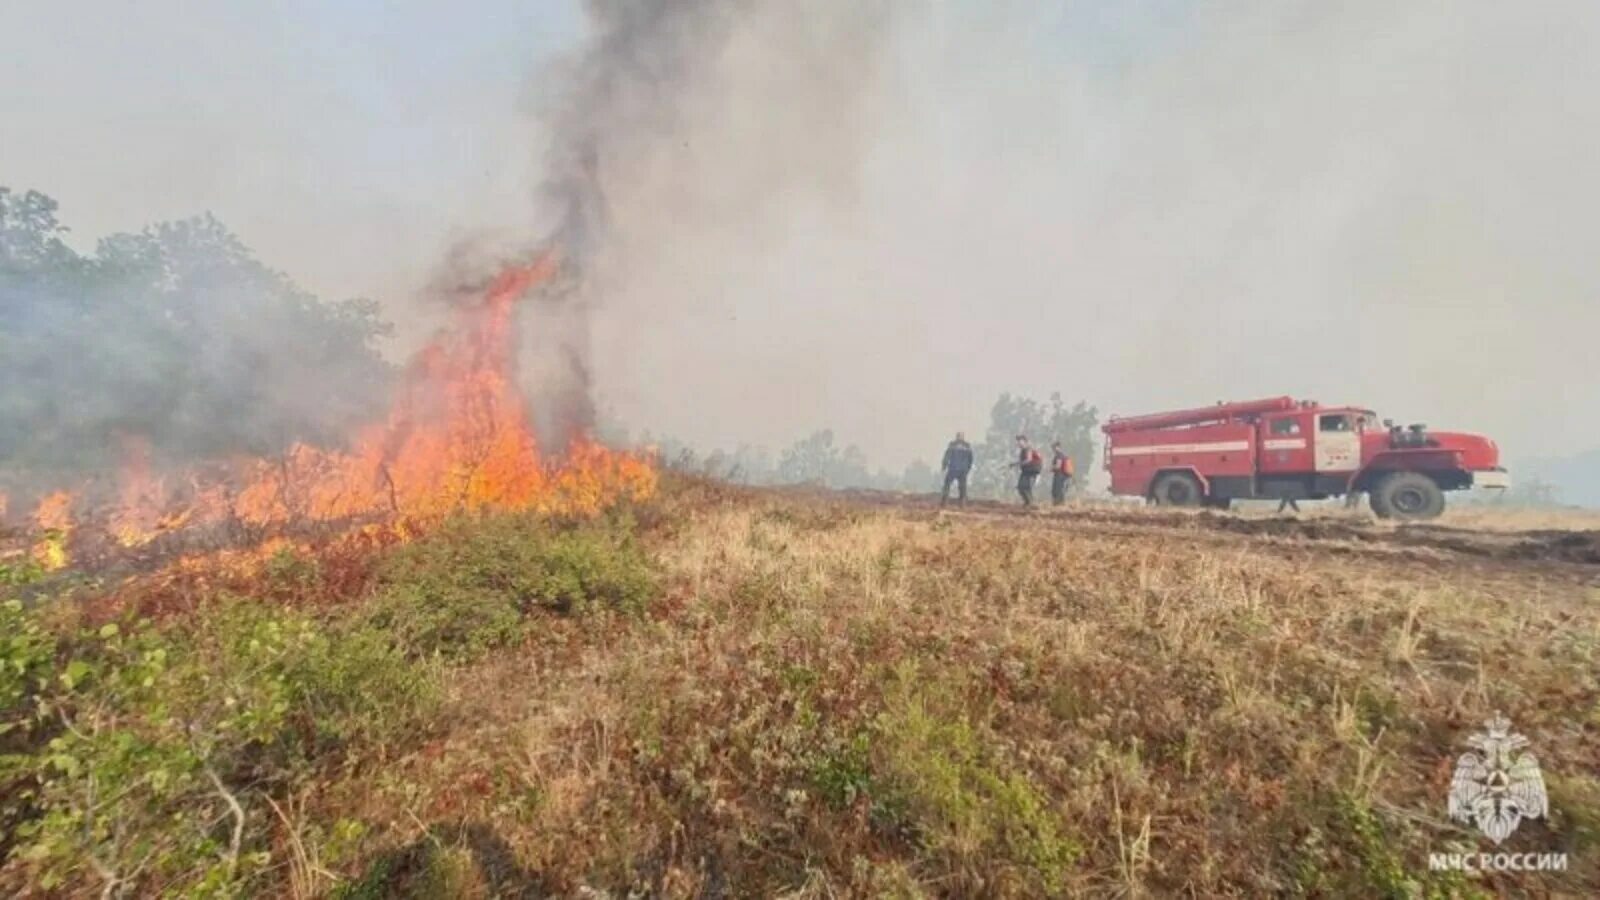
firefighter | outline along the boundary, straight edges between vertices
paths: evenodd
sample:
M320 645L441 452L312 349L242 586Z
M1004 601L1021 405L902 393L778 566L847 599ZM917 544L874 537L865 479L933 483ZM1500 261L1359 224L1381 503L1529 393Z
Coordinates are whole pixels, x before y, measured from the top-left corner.
M1056 441L1052 443L1053 456L1051 465L1052 475L1051 497L1053 506L1060 506L1065 502L1070 483L1075 473L1075 466L1072 456L1064 451L1060 442Z
M1287 509L1292 509L1295 514L1299 514L1300 510L1295 498L1291 496L1286 496L1281 499L1277 512L1281 514Z
M967 491L968 477L974 461L974 453L963 432L958 432L947 447L942 460L942 467L944 478L941 496L941 507L947 504L952 483L958 486L958 504L964 507L967 500Z
M1032 509L1033 503L1033 487L1043 468L1042 456L1034 449L1026 435L1019 434L1016 439L1019 450L1018 461L1012 465L1019 469L1019 479L1017 485L1017 490L1026 508Z

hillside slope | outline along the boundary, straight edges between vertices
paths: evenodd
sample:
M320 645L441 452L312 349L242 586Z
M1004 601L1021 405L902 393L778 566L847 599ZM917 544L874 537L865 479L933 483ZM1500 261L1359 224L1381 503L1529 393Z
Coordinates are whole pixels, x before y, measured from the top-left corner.
M174 570L6 616L5 751L1 890L87 895L173 891L311 896L1040 896L1080 894L1405 896L1513 891L1600 894L1600 567L1580 561L1472 551L1442 540L1366 540L1335 528L1128 510L1020 517L996 506L949 514L891 499L751 492L678 481L651 502L586 523L552 523L525 516L467 519L398 549L284 549L253 570ZM1569 853L1567 871L1483 876L1428 872L1428 853L1492 848L1473 828L1448 821L1445 804L1455 757L1496 710L1527 735L1545 772L1549 817L1523 823L1502 850Z

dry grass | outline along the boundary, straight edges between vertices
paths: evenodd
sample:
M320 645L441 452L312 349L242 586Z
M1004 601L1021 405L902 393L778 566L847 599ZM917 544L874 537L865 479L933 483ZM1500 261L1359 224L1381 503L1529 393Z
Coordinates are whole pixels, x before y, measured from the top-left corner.
M377 823L368 851L426 840L441 828L487 828L513 852L517 876L559 891L640 889L668 896L1048 895L1400 895L1514 889L1590 892L1596 887L1600 704L1594 676L1600 625L1591 588L1515 574L1496 579L1330 557L1307 564L1245 541L1221 550L1174 535L1133 540L953 518L913 518L815 502L757 499L688 504L656 548L671 584L649 620L590 622L462 675L456 690L461 727L377 779L364 773L323 797L327 810ZM1474 834L1444 819L1449 767L1465 736L1498 709L1531 737L1550 778L1554 814L1519 831L1517 846L1573 853L1571 872L1481 882L1428 875L1425 853L1475 844Z
M643 536L664 575L646 611L551 615L523 642L447 670L443 719L406 752L350 764L278 809L272 891L295 896L856 896L1399 896L1510 891L1600 893L1600 593L1571 570L1470 561L1442 566L1226 534L1205 542L1157 520L1134 535L1055 515L1032 520L952 516L686 486L641 512ZM1499 709L1529 736L1550 780L1551 818L1522 826L1509 848L1571 853L1570 871L1480 878L1429 875L1426 853L1481 846L1476 834L1444 818L1450 767L1466 736Z
M1600 531L1600 510L1577 507L1527 507L1488 502L1465 502L1460 494L1448 494L1444 515L1423 525L1500 532L1554 530L1569 531ZM1376 518L1363 495L1357 507L1346 507L1343 498L1321 501L1301 501L1299 514L1279 513L1277 501L1242 501L1233 505L1232 514L1247 519L1274 519L1288 516L1308 521L1341 521L1388 529L1412 527L1408 524ZM1148 507L1142 501L1126 498L1086 498L1073 501L1070 506L1077 509L1101 510L1160 519L1182 512Z
M1505 507L1490 505L1458 505L1447 509L1439 522L1452 526L1499 531L1506 530L1524 531L1535 530L1600 530L1600 510L1571 507L1548 509Z

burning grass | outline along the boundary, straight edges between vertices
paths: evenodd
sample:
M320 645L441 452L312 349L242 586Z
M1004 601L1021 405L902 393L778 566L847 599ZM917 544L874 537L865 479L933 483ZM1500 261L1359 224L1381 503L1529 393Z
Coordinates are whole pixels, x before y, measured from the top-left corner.
M5 639L0 642L1 782L7 790L0 814L12 888L87 890L176 890L205 893L273 883L270 812L286 794L348 771L364 771L445 727L443 691L460 661L520 642L545 608L575 614L601 606L625 609L650 587L651 570L625 527L608 520L559 523L526 513L456 520L412 544L377 551L365 592L340 604L305 603L338 588L326 580L325 561L282 548L258 571L253 592L220 592L163 619L85 620L86 605L68 598L27 611L14 599L0 610Z
M85 621L71 607L9 613L7 720L11 765L3 887L97 894L113 876L133 894L206 888L303 896L467 896L634 891L666 896L1038 896L1082 893L1391 896L1522 891L1590 894L1600 887L1600 687L1594 682L1600 627L1593 589L1567 575L1526 568L1426 570L1384 556L1310 555L1235 534L1201 544L1179 530L1117 536L1055 523L948 518L685 484L626 513L566 522L520 513L459 518L414 543L373 548L368 577L342 601L323 604L325 563L285 554L247 590L154 623ZM1479 837L1443 816L1451 764L1466 734L1501 709L1532 739L1550 786L1550 820L1525 823L1507 846L1570 853L1569 872L1479 878L1428 874L1426 853L1479 845Z
M529 264L508 266L476 296L457 302L455 327L437 336L412 359L387 419L352 435L349 450L295 444L275 458L233 459L162 474L152 462L150 441L141 435L122 435L123 463L112 488L51 489L37 498L29 530L33 546L11 554L48 573L74 566L99 572L148 567L194 551L257 546L269 540L360 531L379 540L406 540L453 514L486 510L529 511L551 515L591 515L619 501L647 497L655 490L656 472L652 459L609 449L581 434L554 455L541 448L529 421L528 404L517 386L515 314L520 300L542 289L556 271L556 257L548 254ZM0 492L0 533L4 531L11 504Z
M273 835L298 790L381 761L442 726L440 701L449 675L467 661L520 641L538 614L588 615L596 608L635 609L652 589L652 573L624 528L597 521L601 515L654 494L657 473L650 458L611 450L580 435L554 455L541 450L516 383L515 306L554 274L553 256L503 270L478 296L458 303L458 321L414 358L388 418L353 436L347 450L296 444L274 459L233 459L162 472L143 436L123 435L124 464L112 484L50 490L37 497L30 523L6 525L14 505L0 498L0 771L0 841L7 887L36 891L224 895L284 883ZM306 869L287 884L321 876Z

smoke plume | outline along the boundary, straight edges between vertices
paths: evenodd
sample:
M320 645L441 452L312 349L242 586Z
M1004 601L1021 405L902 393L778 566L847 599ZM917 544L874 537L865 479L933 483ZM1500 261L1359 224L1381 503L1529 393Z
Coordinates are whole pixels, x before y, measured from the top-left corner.
M1558 401L1550 386L1586 383L1587 345L1600 322L1600 270L1583 237L1600 196L1599 6L1575 1L1514 8L1494 2L1326 3L921 3L882 8L828 0L812 3L632 4L596 7L600 24L617 30L620 66L572 111L598 110L578 158L598 173L605 300L591 319L597 389L625 420L707 446L780 445L824 425L886 464L934 453L955 429L981 430L988 405L1003 390L1041 397L1057 390L1120 414L1280 393L1368 405L1390 417L1492 434L1512 456L1553 445L1575 449L1600 443L1593 393ZM635 39L663 22L661 43Z
M555 218L550 245L563 255L565 279L546 293L530 337L534 347L531 378L543 432L561 435L593 427L595 411L591 388L591 321L598 308L625 291L631 275L658 262L657 247L676 247L667 234L760 229L771 225L769 209L797 189L834 197L849 193L862 152L863 89L872 79L889 19L886 2L820 3L806 10L774 0L593 0L587 5L592 32L580 54L549 67L545 75L557 88L542 94L542 111L552 138L544 156L539 204ZM756 95L774 114L726 126L768 131L767 150L788 143L796 152L768 154L726 166L730 134L707 130L707 118L743 108ZM809 128L831 126L833 136L821 143Z
M289 17L245 8L101 3L95 7L13 3L0 10L0 31L36 35L7 52L16 91L0 92L0 178L56 194L81 237L212 209L265 259L325 297L374 296L404 338L420 331L396 284L415 285L454 230L491 225L516 235L516 250L547 237L570 261L568 285L533 304L523 359L546 434L583 427L595 402L631 427L708 446L785 445L819 427L861 446L875 466L934 456L957 428L976 434L999 393L1084 399L1113 414L1283 393L1371 406L1387 417L1490 433L1510 455L1564 455L1600 445L1600 395L1587 390L1600 314L1600 258L1589 245L1600 189L1600 6L1590 0L1355 2L1136 0L918 0L489 2L471 12L403 3L384 17L340 15L337 3Z

